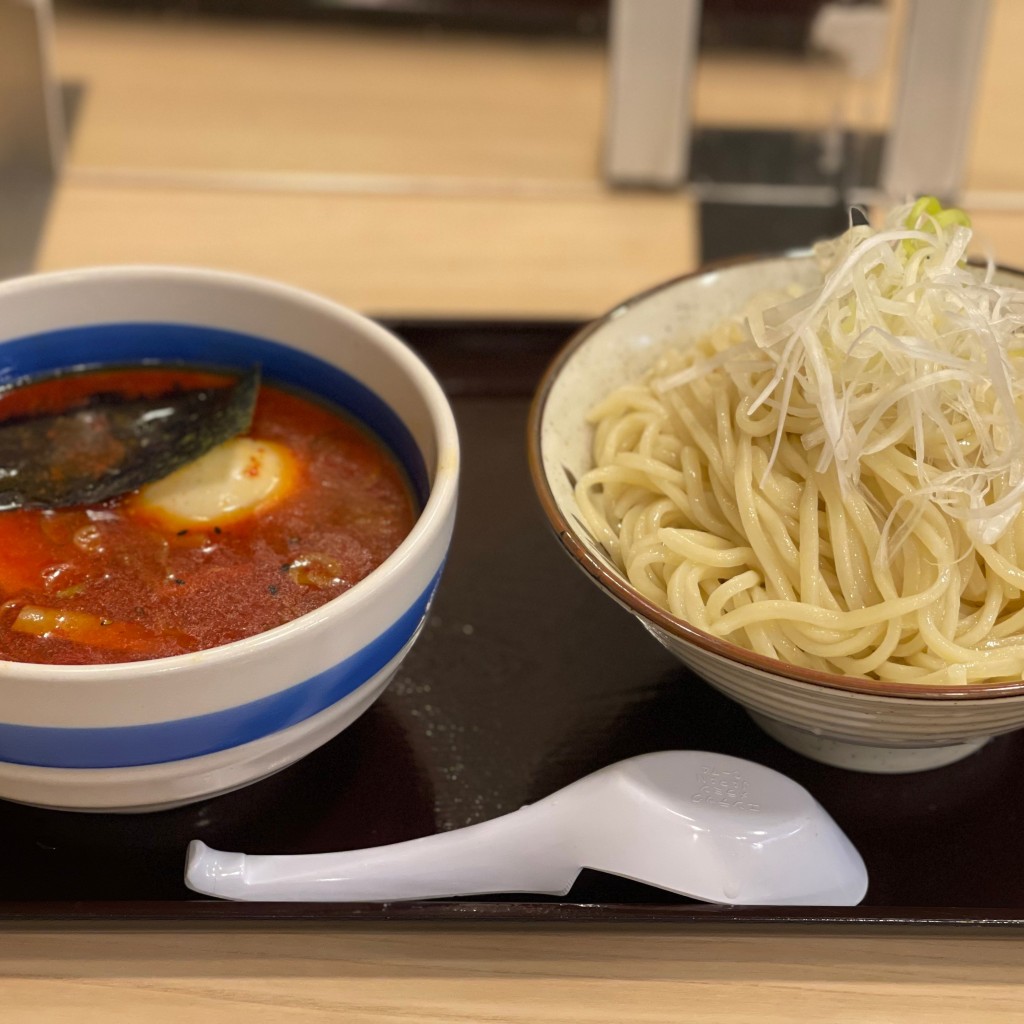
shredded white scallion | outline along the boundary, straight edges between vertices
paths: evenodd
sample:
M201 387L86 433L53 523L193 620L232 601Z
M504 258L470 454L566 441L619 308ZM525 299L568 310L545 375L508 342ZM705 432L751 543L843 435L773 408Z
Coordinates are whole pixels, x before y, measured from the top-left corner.
M822 426L804 436L804 446L820 445L819 470L835 463L843 487L857 487L863 457L887 447L899 447L918 462L919 490L906 501L932 503L961 522L974 542L994 544L1024 506L1024 291L995 283L992 268L970 267L964 260L972 234L959 211L945 210L929 199L893 210L880 231L861 224L815 249L823 283L802 298L759 311L747 321L750 339L760 355L774 363L774 373L748 409L752 414L769 402L779 407L778 437L783 436L794 386L819 409ZM770 472L778 450L777 443L765 473Z

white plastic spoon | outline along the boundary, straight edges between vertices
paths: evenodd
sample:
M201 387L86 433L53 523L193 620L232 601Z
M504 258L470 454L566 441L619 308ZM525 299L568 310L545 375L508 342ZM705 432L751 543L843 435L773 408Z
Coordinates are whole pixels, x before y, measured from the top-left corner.
M867 873L860 855L824 809L804 788L770 768L726 755L691 751L664 751L634 757L606 767L533 804L493 820L392 845L344 852L275 856L220 852L194 840L189 847L184 881L195 892L236 900L341 902L402 900L508 892L565 895L584 867L639 881L704 901L741 905L854 906L866 895Z

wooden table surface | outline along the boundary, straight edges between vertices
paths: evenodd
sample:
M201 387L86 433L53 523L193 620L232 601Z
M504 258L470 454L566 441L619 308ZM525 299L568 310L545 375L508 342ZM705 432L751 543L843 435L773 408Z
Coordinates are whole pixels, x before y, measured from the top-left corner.
M668 1024L714 1022L737 1024L789 1024L797 1020L870 1024L897 1022L992 1024L1024 1020L1020 937L990 932L874 932L644 928L460 925L456 927L398 925L193 927L45 926L6 928L0 934L0 990L4 1022L42 1024L179 1021L192 1018L211 1024L239 1021L306 1024L317 1022L513 1022L525 1024Z
M693 201L684 194L610 193L599 175L605 63L600 45L421 33L207 21L169 15L105 14L58 4L55 56L59 77L79 93L67 163L39 252L38 270L118 262L193 263L257 273L309 287L370 313L589 317L635 291L693 267L698 259ZM530 926L65 924L0 925L0 1017L5 1023L239 1021L307 1024L315 1021L618 1022L986 1022L1024 1020L1024 935L983 929L803 928ZM997 2L970 173L976 221L1005 261L1024 263L1024 107L1010 98L1024 4ZM823 123L842 105L851 123L883 124L890 81L843 88L829 67L721 58L703 63L697 85L698 118L717 123Z

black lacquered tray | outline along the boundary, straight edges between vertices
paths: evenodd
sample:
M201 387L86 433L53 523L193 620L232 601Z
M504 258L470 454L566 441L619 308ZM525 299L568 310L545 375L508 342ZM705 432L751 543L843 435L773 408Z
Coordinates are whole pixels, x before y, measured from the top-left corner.
M182 809L146 815L87 815L47 811L0 802L0 919L257 920L476 920L973 924L1024 925L1024 818L1018 794L1024 766L1024 732L995 740L977 754L949 768L903 776L857 774L816 764L779 745L755 727L743 711L692 676L629 616L595 588L561 551L539 509L526 467L525 427L530 396L547 362L576 325L568 323L391 322L433 367L453 400L464 447L463 481L455 540L429 623L385 696L341 736L290 769L244 790ZM853 909L716 907L586 871L565 899L515 896L388 904L237 904L196 898L182 884L185 847L193 837L219 848L256 853L319 852L389 843L457 827L509 812L619 758L669 747L727 752L775 767L807 787L832 814L863 854L872 879L865 903Z

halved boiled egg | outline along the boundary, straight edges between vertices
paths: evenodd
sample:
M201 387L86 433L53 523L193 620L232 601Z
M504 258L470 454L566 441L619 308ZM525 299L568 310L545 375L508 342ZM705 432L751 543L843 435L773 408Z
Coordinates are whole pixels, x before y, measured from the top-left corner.
M285 445L247 437L235 437L217 446L199 458L164 477L142 487L132 500L135 510L171 529L217 527L236 522L276 504L294 490L299 477L298 465L294 455Z

